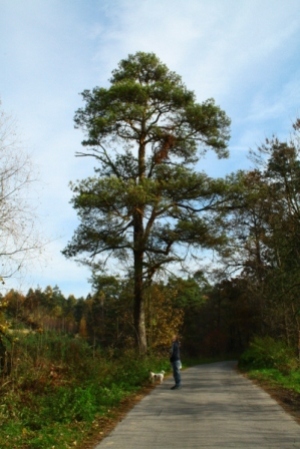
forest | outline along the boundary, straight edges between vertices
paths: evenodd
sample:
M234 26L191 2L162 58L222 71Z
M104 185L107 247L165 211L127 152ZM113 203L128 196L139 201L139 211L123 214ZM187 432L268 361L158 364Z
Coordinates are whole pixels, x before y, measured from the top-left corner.
M110 87L83 91L85 106L75 113L75 125L86 133L82 152L76 156L94 158L96 166L90 178L72 183L73 205L81 222L63 253L68 258L78 258L91 269L91 293L86 297L64 296L58 286L30 289L26 295L12 289L0 297L0 385L3 399L0 410L0 447L29 448L62 448L82 445L90 433L94 435L119 403L147 383L148 371L155 368L170 370L168 360L172 334L180 334L183 365L187 366L200 360L232 358L239 359L241 367L268 368L299 377L300 341L300 165L299 120L295 120L291 134L286 140L271 136L260 146L251 150L249 156L253 167L247 171L238 171L223 178L210 178L197 167L202 156L212 149L219 158L228 157L230 119L211 99L199 104L178 75L168 70L155 55L140 52L122 61L113 73ZM212 266L202 264L199 255L204 253L215 260Z

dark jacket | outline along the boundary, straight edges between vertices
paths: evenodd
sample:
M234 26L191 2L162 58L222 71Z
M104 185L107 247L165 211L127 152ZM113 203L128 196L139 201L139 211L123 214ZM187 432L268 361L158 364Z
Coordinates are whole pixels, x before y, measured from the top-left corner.
M172 344L170 360L170 362L174 362L180 360L180 346L178 341L174 341Z

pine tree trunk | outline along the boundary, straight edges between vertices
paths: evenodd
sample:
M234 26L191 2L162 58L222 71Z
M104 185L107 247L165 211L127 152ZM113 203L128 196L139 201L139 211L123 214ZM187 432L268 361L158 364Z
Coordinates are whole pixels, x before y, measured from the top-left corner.
M145 326L145 310L143 290L142 264L142 253L135 253L134 288L134 325L135 329L136 343L140 353L143 354L147 351L146 324Z
M140 354L146 353L147 349L146 324L145 321L145 307L143 283L143 269L144 247L144 228L143 224L144 214L144 204L139 204L136 208L134 215L134 323L136 339L136 343ZM145 176L145 134L144 130L145 126L144 120L141 125L142 127L142 133L140 138L139 153L138 157L139 165L139 182L142 183Z

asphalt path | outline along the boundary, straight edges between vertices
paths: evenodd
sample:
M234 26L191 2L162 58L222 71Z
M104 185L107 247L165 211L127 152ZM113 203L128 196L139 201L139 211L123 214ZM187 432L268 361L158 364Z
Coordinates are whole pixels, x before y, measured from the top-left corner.
M169 390L173 383L173 378L169 377L136 405L116 427L95 449L111 448L116 449L193 449L211 448L218 449L222 448L253 449L278 448L283 449L300 448L300 425L278 405L267 393L237 372L236 367L236 362L222 362L196 366L182 371L182 388L178 390Z

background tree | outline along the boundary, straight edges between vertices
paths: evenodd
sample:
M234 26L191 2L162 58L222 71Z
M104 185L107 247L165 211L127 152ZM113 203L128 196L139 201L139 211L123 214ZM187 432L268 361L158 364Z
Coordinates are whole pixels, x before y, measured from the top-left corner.
M181 278L173 275L169 277L167 287L170 291L169 295L174 297L173 302L177 309L182 312L182 322L178 332L182 341L182 351L184 355L198 356L203 350L203 341L205 334L203 331L205 322L205 326L210 326L210 323L206 322L206 316L204 319L204 313L205 307L211 287L202 272L198 271L193 277L190 276L186 279Z
M172 291L168 286L161 283L153 282L147 289L145 293L146 303L146 323L148 340L148 344L151 350L157 353L159 352L167 356L169 355L170 345L174 333L178 334L182 328L184 316L184 309L176 304L176 292Z
M109 88L96 87L92 91L86 90L82 94L86 105L75 113L75 124L86 132L87 136L82 145L88 149L78 155L94 157L99 164L95 169L94 176L72 185L74 207L78 213L81 223L64 253L68 258L80 254L87 258L89 263L99 262L99 256L105 253L113 256L122 262L132 261L134 284L134 323L137 343L142 353L147 347L146 335L144 290L155 274L168 264L183 260L187 253L183 250L192 246L216 247L224 241L212 212L224 187L222 182L210 180L205 174L192 170L200 157L209 149L213 149L219 157L227 157L226 147L230 121L226 115L211 99L200 104L196 103L194 93L187 89L178 75L171 71L153 54L139 52L121 61L118 69L113 72Z
M38 254L41 248L41 241L36 228L36 218L32 205L26 199L26 194L34 179L31 160L21 147L17 137L17 130L15 121L5 113L2 109L0 100L0 268L0 283L4 285L5 279L16 275L21 269L25 267L29 260L32 262L32 258ZM0 306L0 319L1 365L6 364L3 354L6 354L5 335L7 331L7 327L4 315L5 306L3 302Z
M90 308L86 309L87 322L90 340L101 345L104 348L127 348L131 346L134 338L132 314L130 312L132 308L132 282L126 279L122 279L112 276L105 276L94 274L92 278L93 289L94 293L88 303Z
M240 279L245 281L244 284L251 308L257 319L258 326L252 323L253 331L261 335L284 339L288 345L300 348L300 304L299 300L300 250L299 242L300 232L300 158L299 135L299 121L294 125L295 132L288 141L281 141L277 138L267 139L265 143L251 153L257 166L253 171L239 174L241 188L235 199L235 208L230 215L232 242L231 251L227 251L226 266L230 265L240 270Z
M0 280L2 280L16 274L30 260L37 255L41 248L41 240L36 227L37 220L33 209L33 205L26 200L26 193L35 181L32 164L30 158L20 146L17 135L16 125L15 121L2 110L0 101L0 257L1 261Z

